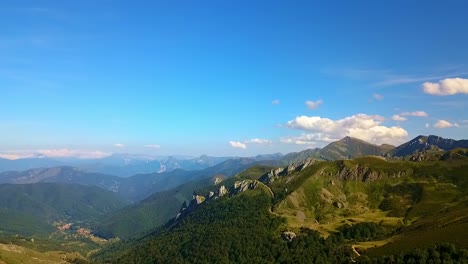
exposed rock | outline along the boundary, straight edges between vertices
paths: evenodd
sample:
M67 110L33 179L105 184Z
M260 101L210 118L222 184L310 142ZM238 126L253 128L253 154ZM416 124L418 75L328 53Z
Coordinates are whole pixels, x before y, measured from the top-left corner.
M344 205L343 203L339 201L335 201L334 203L333 201L333 206L334 206L341 209L342 207L343 209Z
M214 196L214 192L210 191L208 195L208 198L212 198Z
M310 166L314 164L316 160L311 158L299 163L293 163L289 164L286 168L279 168L273 169L269 172L261 177L259 180L264 183L270 183L281 177L284 177L292 173L299 171L301 171Z
M215 177L214 181L214 185L215 185L221 182L222 180L223 179L219 177Z
M281 236L282 236L283 239L289 242L290 242L297 236L294 232L288 231L284 232L283 232Z
M255 189L257 186L257 181L253 180L245 180L241 181L236 181L234 184L232 192L233 193L235 194L243 192L250 189Z
M358 165L353 167L349 167L343 164L339 170L337 175L336 175L338 179L343 180L356 180L366 182L371 182L379 179L386 178L398 178L410 175L412 174L412 170L406 171L383 172L379 171L370 169L372 168L361 166L363 165Z
M333 194L326 189L325 188L321 188L321 194L320 192L321 199L329 203L332 203L333 202L333 198L334 198Z
M280 168L282 167L274 169L273 169L269 172L261 177L260 179L262 182L269 183L273 182L276 179L280 177L285 170L285 168Z
M196 195L195 194L194 200L197 205L201 204L202 203L205 201L205 197L204 196Z
M288 165L284 171L285 173L285 175L287 175L296 171L297 166L296 163L290 163L292 164Z
M227 194L227 190L225 186L223 184L218 190L218 195L216 196L221 197L222 197L226 195Z

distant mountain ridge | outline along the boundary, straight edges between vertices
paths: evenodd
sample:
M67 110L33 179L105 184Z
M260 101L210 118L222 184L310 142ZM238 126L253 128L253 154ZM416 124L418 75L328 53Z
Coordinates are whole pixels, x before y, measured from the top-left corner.
M23 171L38 168L43 168L62 167L66 166L75 167L85 171L123 177L129 177L138 174L143 174L167 172L179 169L190 171L202 170L216 165L227 160L239 158L240 157L215 157L206 155L202 155L198 157L174 156L159 156L155 157L144 155L137 155L121 153L117 153L110 156L98 159L59 158L55 159L42 157L28 158L12 160L0 158L0 172L13 171ZM257 161L268 160L276 160L284 156L280 153L259 155L253 157L248 157Z
M468 148L468 140L458 140L448 139L433 135L426 136L420 135L409 141L397 147L390 152L394 156L398 156L400 157L410 155L414 153L419 151L428 150L432 148L438 148L447 151L452 150L456 148Z
M14 171L0 173L0 183L22 184L43 183L75 183L83 185L94 186L100 187L104 189L117 192L122 179L118 177L104 174L88 172L73 167L63 166L64 167L41 168L18 172Z
M382 156L386 154L388 148L391 148L391 146L378 146L356 138L346 137L338 141L329 144L317 152L321 155L320 156L327 160L351 159L355 158L369 155Z
M85 169L64 166L45 169L35 169L19 172L6 172L0 173L0 183L18 183L59 182L98 186L102 188L116 192L122 197L131 201L138 201L145 198L154 193L169 190L179 185L195 180L205 179L217 174L221 174L225 176L230 177L254 165L285 166L294 163L299 163L310 158L321 160L343 160L356 158L364 156L405 157L424 150L436 148L446 150L451 150L457 148L468 148L468 140L458 140L448 139L432 136L419 136L395 148L390 145L375 145L356 138L346 137L338 141L329 144L321 149L310 149L285 155L280 153L265 155L260 155L248 158L235 158L227 159L223 157L217 158L204 155L194 159L179 161L175 158L169 158L172 167L189 167L189 164L205 164L201 167L211 164L216 164L200 170L190 170L176 169L168 171L137 174L127 178L118 177L102 173L91 172ZM115 159L113 164L119 164L123 162L127 164L141 164L141 161L132 161L132 155L116 155L108 159ZM421 160L423 157L414 157L410 160ZM122 161L122 158L131 160Z
M257 160L256 158L236 158L234 159L229 159L218 164L201 170L188 171L180 169L159 173L139 174L126 178L118 177L99 173L89 172L78 168L63 166L65 167L41 168L18 172L14 171L0 173L0 183L24 184L53 182L70 183L92 186L97 186L117 193L122 197L130 201L138 201L145 198L154 193L171 189L186 182L208 178L217 174L221 174L227 177L230 177L253 165L258 164L277 166L283 165L280 161Z

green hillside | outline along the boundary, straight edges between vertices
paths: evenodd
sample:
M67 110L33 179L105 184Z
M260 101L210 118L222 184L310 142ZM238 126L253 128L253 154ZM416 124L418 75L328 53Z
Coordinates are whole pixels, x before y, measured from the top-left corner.
M99 220L97 226L93 229L93 233L101 237L106 238L118 237L123 239L127 239L133 237L143 234L165 223L176 216L180 209L182 203L186 202L192 199L193 191L223 180L225 176L218 175L211 178L195 181L188 182L169 191L159 192L152 195L137 204L128 206L104 216Z
M94 259L97 263L275 263L320 263L331 258L339 260L349 252L339 250L331 240L329 245L315 231L305 230L291 244L281 238L281 229L284 224L284 220L269 213L271 203L269 191L262 189L245 192L233 198L224 198L205 204L178 223L169 226L165 229L131 244L117 244L96 255Z
M150 231L172 219L177 215L183 203L189 202L192 198L194 191L205 189L212 189L211 186L225 180L226 177L222 175L217 175L206 179L188 182L168 191L155 193L137 204L131 205L104 216L99 220L97 226L93 229L93 233L100 237L107 238L118 237L122 239L127 239L136 237ZM240 179L257 179L274 167L262 165L255 165L241 172L231 179L227 179L227 183Z
M306 161L308 166L297 164L278 173L268 172L269 176L249 175L242 177L238 176L222 183L213 189L225 184L229 196L210 197L207 190L197 192L206 198L193 200L180 219L172 222L153 234L135 242L117 244L96 255L96 260L124 263L144 263L176 261L182 263L228 262L245 263L266 263L270 262L289 263L343 263L355 261L371 263L385 259L384 255L391 255L395 258L411 258L411 249L425 253L425 249L445 254L450 257L468 259L463 248L468 248L466 234L468 219L468 163L462 159L453 159L445 161L426 161L416 162L397 160L388 161L381 157L364 157L356 159L329 162L323 161ZM284 231L293 232L296 237L291 239L283 239ZM449 246L431 248L442 243ZM249 188L240 190L244 184ZM447 248L455 248L447 253Z
M126 204L113 193L97 187L85 186L72 184L50 183L39 183L35 184L0 184L0 232L15 233L26 235L41 234L48 233L56 229L53 225L56 222L88 223L96 220L98 216L108 213L124 206Z

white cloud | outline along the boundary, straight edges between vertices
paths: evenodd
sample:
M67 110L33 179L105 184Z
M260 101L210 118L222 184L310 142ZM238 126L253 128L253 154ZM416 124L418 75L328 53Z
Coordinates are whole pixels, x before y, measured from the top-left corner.
M337 120L315 116L310 117L306 116L301 116L287 122L286 126L290 128L307 131L315 132L310 134L324 138L335 139L339 139L348 136L357 138L374 143L398 143L403 141L409 135L405 129L396 126L388 127L381 125L384 120L383 116L375 115L357 114L352 116Z
M254 139L250 139L243 142L247 144L247 143L264 144L271 144L272 142L271 140L256 138L252 138Z
M22 158L22 156L17 154L5 153L0 153L0 158L12 160L14 160Z
M125 145L120 143L117 143L113 145L118 148L122 148L126 146Z
M456 123L452 123L448 121L444 120L438 120L433 126L436 128L445 128L454 127L458 127L460 126Z
M7 151L0 153L0 157L10 159L33 158L46 157L53 158L71 158L69 157L84 159L96 159L106 157L111 155L111 153L104 152L96 150L84 150L68 149L62 148L64 149L49 149L31 150L11 151Z
M330 142L335 141L340 139L338 138L331 138L321 133L312 133L310 134L304 133L299 136L294 136L284 137L280 138L280 142L289 144L304 145L314 145L318 143L319 142Z
M272 101L273 106L274 105L276 105L280 104L280 100L278 99L276 99Z
M384 96L380 94L374 93L373 96L374 99L379 100L379 101L384 99Z
M308 100L305 103L307 107L311 110L315 110L316 109L321 105L323 104L323 100L312 101Z
M393 115L392 118L393 120L398 121L405 121L408 119L404 117L399 115Z
M399 115L405 116L409 116L422 117L426 117L429 115L426 112L422 111L416 111L412 112L404 112Z
M429 128L430 126L429 122L428 124L427 122L425 125L425 128Z
M468 94L468 79L456 78L448 78L439 81L438 83L427 82L423 83L422 88L424 93L434 95L444 96L448 95L461 94Z
M246 149L247 147L247 145L241 142L237 141L229 141L230 146L234 148Z
M158 149L161 147L160 145L156 144L147 144L149 145L144 145L145 148Z

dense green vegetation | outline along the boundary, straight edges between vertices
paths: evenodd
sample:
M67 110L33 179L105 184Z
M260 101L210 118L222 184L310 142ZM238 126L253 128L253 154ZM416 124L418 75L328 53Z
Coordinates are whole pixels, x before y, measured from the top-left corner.
M371 257L364 256L358 259L358 263L367 264L365 263L388 264L426 263L468 263L468 250L458 248L452 244L442 244L440 245L435 245L431 247L422 249L417 249L410 251L405 251L398 254L369 258Z
M254 191L247 191L237 195L207 201L193 211L138 241L117 244L95 256L99 262L140 263L214 263L345 263L357 260L369 262L387 261L381 256L406 259L398 255L404 247L417 249L430 247L440 242L457 243L463 248L468 246L463 239L463 229L468 218L467 190L468 164L460 160L415 162L398 160L388 161L373 157L365 157L352 160L327 162L319 161L309 167L277 179L267 186L261 185ZM271 168L265 167L255 167L221 183L229 188L235 181L243 179L255 180ZM298 235L289 242L281 237L282 232L291 230ZM368 242L361 247L370 249L360 258L353 247ZM203 195L219 187L215 186L196 192ZM461 253L449 255L454 259L463 258ZM320 232L310 230L305 226L316 226ZM421 234L425 234L429 238L420 241ZM301 218L296 215L298 210L305 215ZM330 235L325 240L323 233ZM382 241L372 246L373 241ZM443 236L444 231L451 235ZM274 193L272 197L268 188Z
M126 204L113 193L97 187L83 186L79 185L55 183L40 183L36 184L28 184L20 185L4 184L0 185L0 217L1 221L0 232L30 236L36 234L46 234L52 232L56 228L51 224L58 222L88 223L96 220L98 216L103 215L124 206Z
M344 225L338 228L338 232L332 234L335 236L339 236L345 239L355 241L362 241L377 240L385 237L384 231L381 226L375 223L371 222L363 222L352 225Z
M81 221L85 219L89 219L116 209L126 204L113 193L97 187L85 186L73 184L47 183L40 183L38 184L26 184L22 185L4 184L0 185L0 207L12 210L33 215L49 222L60 220L64 220Z
M72 187L64 194L62 188L27 191L29 187L12 191L10 186L0 186L6 195L0 203L0 214L7 217L1 222L8 226L8 231L0 231L0 243L7 244L12 243L38 251L62 250L69 253L79 251L83 256L107 245L89 258L98 263L347 263L356 262L365 263L466 263L468 243L468 166L465 148L444 152L439 149L424 150L410 157L396 159L370 156L348 160L307 162L307 166L295 163L285 170L266 175L274 168L267 165L252 166L251 160L241 159L222 164L217 168L229 173L240 170L236 176L224 179L225 175L217 175L223 182L203 175L209 171L191 173L174 171L175 179L168 179L168 174L157 180L157 175L141 175L129 180L144 179L140 184L174 183L185 177L188 182L171 190L155 193L138 203L116 210L117 206L106 206L106 197L88 190L86 194L89 200L76 194ZM345 139L336 144L337 151L367 152L369 147L351 139ZM92 227L93 233L105 238L120 237L120 242L110 243L91 236L81 236L73 231L81 227ZM72 230L54 232L53 221L63 223L73 221ZM180 210L183 203L189 206L177 219L172 219ZM135 192L139 187L127 189L128 185L120 192ZM193 194L204 196L190 202ZM227 194L217 197L221 190L228 190ZM9 199L8 194L18 196ZM380 147L370 149L380 151Z
M137 204L131 205L106 215L101 218L93 229L93 233L104 238L109 238L118 237L122 239L128 239L142 235L165 223L176 216L184 202L188 203L192 198L194 191L198 189L198 193L206 194L210 191L214 191L221 185L232 185L235 181L243 179L257 179L274 167L261 165L255 165L241 172L234 177L226 180L221 183L220 182L226 178L222 175L218 175L200 180L192 181L188 182L168 191L155 193Z
M155 193L137 204L128 206L104 216L99 220L97 225L93 228L93 233L101 237L106 238L118 237L122 239L128 239L132 237L136 237L146 233L174 218L179 211L182 203L192 200L193 191L215 183L225 178L221 175L210 178L196 181L191 181L175 188L169 191Z
M96 256L96 261L104 263L270 263L274 262L285 263L326 263L331 259L340 264L349 253L331 241L327 242L317 232L305 229L301 230L298 237L289 243L282 239L280 231L284 224L284 220L269 213L268 209L271 204L271 200L268 193L261 189L253 191L248 191L232 198L224 198L203 204L200 208L182 220L166 227L154 236L149 236L143 240L134 242L133 247L124 249L125 245L116 246Z

